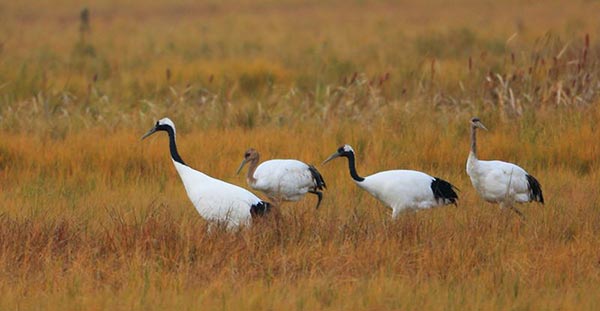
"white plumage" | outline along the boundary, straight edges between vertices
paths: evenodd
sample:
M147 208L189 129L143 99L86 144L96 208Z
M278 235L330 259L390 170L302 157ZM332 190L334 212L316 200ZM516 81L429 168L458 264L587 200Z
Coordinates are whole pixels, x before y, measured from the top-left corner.
M523 168L511 163L500 161L482 161L477 158L476 147L476 128L487 129L478 118L471 118L471 150L467 161L466 170L474 187L482 198L487 201L493 203L499 203L501 207L506 207L512 209L520 215L523 214L513 206L513 203L525 203L533 201L544 203L541 186L537 180L526 172Z
M306 164L300 161L292 159L276 159L265 161L258 165L260 155L255 149L251 148L245 152L243 160L237 172L239 173L245 164L249 163L248 173L246 179L249 186L264 193L274 202L278 204L282 201L298 201L307 193L312 193L318 196L317 209L322 201L322 191L326 185L321 175L314 166Z
M168 118L163 118L157 122L155 126L141 138L143 139L158 131L167 131L169 138L170 154L175 167L182 180L188 196L191 201L200 215L207 220L226 224L228 228L236 227L240 225L248 225L252 217L263 215L268 212L270 208L270 204L262 200L250 192L242 188L211 177L203 173L193 169L184 163L177 150L175 135L176 132L174 123Z
M380 172L369 176L362 177L356 172L354 151L350 145L345 145L340 147L337 151L324 161L324 163L338 157L345 157L348 159L350 174L353 179L358 186L364 189L387 206L393 210L392 216L396 218L401 210L408 209L422 209L451 204L456 204L458 197L455 191L455 187L446 181L436 177L433 177L422 172L411 170L392 170Z

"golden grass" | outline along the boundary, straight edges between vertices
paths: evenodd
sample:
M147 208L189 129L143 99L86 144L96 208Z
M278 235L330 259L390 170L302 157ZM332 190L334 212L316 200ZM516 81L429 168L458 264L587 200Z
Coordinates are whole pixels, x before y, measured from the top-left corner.
M0 310L193 309L347 310L430 309L566 309L593 310L600 281L600 204L599 60L597 3L553 1L541 3L461 1L453 4L432 0L409 3L377 1L236 1L121 3L105 0L91 6L91 33L78 34L79 1L46 2L15 1L1 4L0 25ZM248 146L259 150L263 158L295 158L317 165L328 185L320 211L314 211L315 197L286 205L277 213L240 232L207 231L207 225L195 212L168 157L166 136L158 134L140 143L139 138L159 117L170 116L177 125L180 154L193 168L241 186L245 178L234 174ZM402 168L421 170L448 180L460 188L460 205L404 214L394 221L385 207L352 183L343 160L320 165L339 145L351 143L357 152L359 173L365 175L385 169ZM480 157L517 162L540 180L548 204L524 206L525 222L482 201L473 190L464 169L469 146L468 119L477 114L491 131L480 134Z
M359 171L365 174L387 168L409 168L423 170L452 181L461 189L459 206L405 214L393 222L387 209L352 183L343 160L319 167L329 185L321 210L313 211L314 197L284 207L279 217L273 216L242 232L206 231L207 227L193 209L168 158L166 137L157 136L145 142L137 141L146 128L108 132L100 128L66 136L65 140L48 140L20 134L6 136L2 143L2 204L0 262L4 276L0 285L4 293L0 303L5 308L35 309L40 304L78 308L136 308L149 309L206 307L211 308L379 309L516 308L594 308L588 300L599 280L598 255L600 225L598 182L598 148L593 147L600 135L588 128L599 120L598 111L592 111L587 122L577 126L578 112L560 125L555 115L540 116L538 122L556 125L543 130L532 143L526 143L534 125L520 120L508 125L489 118L490 132L481 134L481 153L484 158L500 157L522 164L541 180L548 204L525 207L526 223L478 199L463 169L468 149L467 120L451 118L443 128L440 119L417 114L412 117L414 126L388 124L358 132L347 122L324 129L300 126L286 129L265 126L249 132L243 129L211 129L178 134L182 157L194 167L239 185L244 178L233 174L247 145L259 148L265 157L294 157L318 164L343 141L357 146ZM513 147L514 137L524 148ZM372 137L390 137L390 143ZM335 133L346 129L350 135Z

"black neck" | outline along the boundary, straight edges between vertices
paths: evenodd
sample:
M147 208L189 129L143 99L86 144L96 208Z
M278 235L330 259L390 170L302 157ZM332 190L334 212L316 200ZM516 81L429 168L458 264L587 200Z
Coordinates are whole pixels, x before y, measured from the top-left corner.
M364 181L364 178L359 176L356 170L355 161L355 157L354 153L351 153L345 157L349 158L348 159L349 169L351 177L355 180L355 181L360 182Z
M167 126L163 129L168 133L169 139L169 144L171 156L173 160L181 164L186 165L184 161L181 158L178 152L175 139L175 133L172 127L168 126Z

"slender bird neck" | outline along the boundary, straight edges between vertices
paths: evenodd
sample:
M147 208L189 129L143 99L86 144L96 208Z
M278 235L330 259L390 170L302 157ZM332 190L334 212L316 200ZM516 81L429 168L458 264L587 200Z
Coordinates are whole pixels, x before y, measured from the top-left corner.
M179 163L187 166L183 160L181 158L178 152L176 144L175 133L172 127L168 126L165 130L168 134L169 138L169 143L170 153L173 160Z
M259 161L259 157L257 154L257 157L252 159L249 163L249 165L247 175L247 182L252 185L256 183L257 181L254 176L254 174L258 165Z
M349 153L351 154L347 156L348 160L350 174L354 181L360 182L364 181L364 178L358 175L357 171L356 170L355 157L354 153Z
M475 158L476 156L477 158L477 154L476 135L476 128L475 126L471 126L471 152Z

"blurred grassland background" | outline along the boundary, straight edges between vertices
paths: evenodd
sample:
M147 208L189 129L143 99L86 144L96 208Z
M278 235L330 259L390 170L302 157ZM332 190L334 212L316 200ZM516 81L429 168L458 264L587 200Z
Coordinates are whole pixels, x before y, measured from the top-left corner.
M6 1L0 4L0 286L0 309L145 309L267 309L272 310L425 309L594 309L600 278L600 154L599 111L600 77L600 1L247 1L100 1L89 3L74 1ZM256 147L264 158L295 158L317 165L329 185L321 210L314 211L314 197L283 206L279 214L234 234L208 228L193 208L168 157L166 138L159 135L140 143L139 137L165 115L177 124L180 154L193 168L245 187L244 177L233 175L247 147ZM391 168L418 169L450 181L461 189L459 206L405 214L395 221L381 204L352 184L343 160L320 166L321 161L343 143L351 143L357 151L359 172L364 175ZM477 114L491 131L480 133L480 156L519 163L542 182L547 205L524 207L525 223L478 198L464 170L469 145L468 119Z

